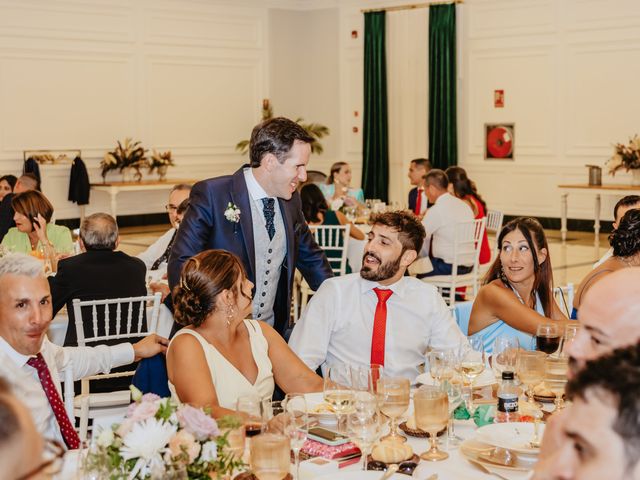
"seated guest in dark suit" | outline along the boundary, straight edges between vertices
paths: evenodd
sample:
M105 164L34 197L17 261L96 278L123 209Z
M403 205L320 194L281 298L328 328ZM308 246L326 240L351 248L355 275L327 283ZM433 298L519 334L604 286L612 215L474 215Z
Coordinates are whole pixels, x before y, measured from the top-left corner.
M14 214L14 210L12 206L12 199L15 194L22 193L31 190L39 190L39 183L36 177L32 174L24 174L15 181L10 192L6 192L6 189L2 189L4 194L0 203L0 242L2 240L11 227L15 227ZM0 186L6 183L11 185L9 177L16 178L12 175L6 175L0 179Z
M428 206L428 199L426 195L425 175L430 171L431 165L428 159L424 158L418 158L410 161L408 176L410 181L410 182L414 187L409 191L408 200L408 208L418 216L422 218Z
M115 251L118 245L118 229L115 219L106 213L96 213L85 218L80 229L80 246L84 253L58 261L58 273L49 279L51 290L54 316L66 303L69 320L64 346L77 345L77 339L72 302L76 298L83 300L97 300L146 295L145 275L146 269L143 261L119 251ZM127 310L123 307L120 318L126 319ZM85 325L85 331L89 332L89 325ZM91 318L88 310L86 318ZM135 311L132 318L137 318ZM115 320L115 315L110 316Z

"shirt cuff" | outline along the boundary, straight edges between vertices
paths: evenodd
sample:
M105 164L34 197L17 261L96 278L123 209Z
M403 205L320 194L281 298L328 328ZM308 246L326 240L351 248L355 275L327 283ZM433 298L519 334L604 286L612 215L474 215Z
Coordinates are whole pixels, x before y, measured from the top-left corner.
M115 368L120 366L129 364L134 361L135 357L133 346L131 343L122 343L110 347L111 359L111 368Z

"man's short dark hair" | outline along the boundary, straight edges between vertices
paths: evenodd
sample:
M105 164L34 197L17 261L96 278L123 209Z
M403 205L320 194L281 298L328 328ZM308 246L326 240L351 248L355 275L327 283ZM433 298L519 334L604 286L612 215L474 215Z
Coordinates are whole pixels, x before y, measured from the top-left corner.
M288 154L296 140L306 143L311 143L315 140L299 124L283 117L277 117L265 121L254 127L251 136L249 149L250 151L250 166L254 168L259 167L264 156L270 153L276 156L276 157L281 164L287 159Z
M627 468L634 466L640 459L640 343L629 347L617 349L609 354L586 363L585 367L572 379L567 384L566 390L569 399L580 398L584 399L587 390L591 390L609 392L616 403L617 416L612 425L613 430L620 436L625 447L627 463Z
M415 250L418 254L422 248L426 233L424 227L418 218L412 213L408 211L394 211L371 215L371 221L372 225L383 225L391 228L399 233L399 239L403 247L403 252L407 250Z
M616 204L614 208L614 221L616 221L619 208L624 207L629 207L640 203L640 195L628 195L619 200Z
M192 187L192 185L184 183L180 184L177 184L173 186L170 192L170 194L176 191L191 191Z
M95 213L85 218L82 223L80 229L80 237L86 250L113 250L116 248L118 236L118 227L116 221L111 215L104 213Z
M439 169L431 169L425 176L426 184L435 186L441 190L446 190L449 184L449 180L446 174L443 170Z
M417 158L410 161L410 163L412 163L416 165L417 166L422 167L426 170L428 171L432 168L429 159L425 158Z

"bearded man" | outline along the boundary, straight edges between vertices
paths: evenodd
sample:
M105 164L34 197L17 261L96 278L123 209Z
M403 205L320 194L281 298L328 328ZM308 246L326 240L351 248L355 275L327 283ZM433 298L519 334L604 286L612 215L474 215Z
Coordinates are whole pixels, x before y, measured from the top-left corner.
M435 287L412 277L404 276L408 266L416 259L425 238L425 229L413 213L397 211L374 216L363 256L363 264L360 272L326 280L314 295L300 320L296 323L289 342L290 348L312 369L338 363L363 366L375 364L384 365L385 375L415 379L419 373L418 366L424 362L424 355L428 348L458 348L466 339L453 319L444 301Z

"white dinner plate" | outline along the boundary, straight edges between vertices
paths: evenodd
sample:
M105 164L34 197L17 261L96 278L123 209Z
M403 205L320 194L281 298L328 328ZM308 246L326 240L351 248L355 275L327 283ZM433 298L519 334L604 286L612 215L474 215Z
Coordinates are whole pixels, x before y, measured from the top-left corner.
M329 474L316 477L318 480L322 479L329 480L378 480L385 473L381 471L367 471L357 470L355 471L340 471ZM397 473L388 478L392 480L406 480L411 477L406 475Z
M493 372L491 368L485 368L481 374L476 378L473 384L475 388L479 388L489 386L498 383ZM434 385L434 381L429 373L424 373L419 375L416 379L414 383L420 383L424 385Z
M539 453L539 448L532 448L528 445L534 433L534 424L530 422L514 422L510 423L501 423L489 424L479 428L476 431L476 439L484 443L495 446L530 455ZM544 424L540 422L538 430L539 438L542 438L544 433Z
M324 401L323 392L316 392L314 393L309 393L305 394L305 399L307 403L307 408L308 414L318 419L318 422L325 425L337 425L337 415L334 413L316 413L313 411L316 406L320 404L325 403Z

